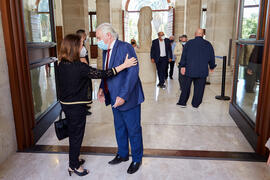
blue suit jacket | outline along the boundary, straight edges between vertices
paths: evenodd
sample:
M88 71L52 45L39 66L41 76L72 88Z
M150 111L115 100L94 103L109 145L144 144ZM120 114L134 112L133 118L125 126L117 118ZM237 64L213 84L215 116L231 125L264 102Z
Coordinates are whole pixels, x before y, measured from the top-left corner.
M151 54L150 53L151 59L154 59L156 63L157 63L160 57L160 52L159 39L156 39L152 41ZM173 55L172 57L172 50L170 42L168 38L165 38L165 44L166 56L168 59L172 59Z
M137 65L122 71L116 76L107 80L108 87L110 95L105 94L105 101L106 105L114 104L117 96L123 98L126 102L121 106L116 108L121 111L125 111L135 107L140 104L144 101L144 95L141 82L139 76L139 65ZM112 51L109 64L109 68L115 67L121 65L125 60L127 53L129 58L133 57L137 58L134 48L128 43L116 40ZM105 60L107 51L103 51L103 70L105 65ZM100 87L104 89L104 82L102 79Z
M214 69L216 67L214 50L210 42L209 42L201 37L195 37L195 39L189 40L184 47L179 65L181 67L185 67L186 69L186 73L185 75L192 78L203 78L207 77L209 73L208 67L209 65L210 69Z

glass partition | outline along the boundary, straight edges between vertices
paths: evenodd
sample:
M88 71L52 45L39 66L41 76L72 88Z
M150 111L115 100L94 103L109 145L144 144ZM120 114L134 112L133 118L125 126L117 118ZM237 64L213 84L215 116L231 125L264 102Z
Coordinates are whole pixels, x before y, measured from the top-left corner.
M238 70L237 90L236 93L236 103L248 116L253 122L255 125L256 121L258 99L260 83L261 72L262 68L263 50L263 45L257 44L240 44L238 47L238 65L239 63Z
M54 63L50 63L39 67L34 68L30 70L31 76L32 92L34 104L35 119L37 120L39 116L45 112L53 105L57 102L56 90L55 79L55 70Z

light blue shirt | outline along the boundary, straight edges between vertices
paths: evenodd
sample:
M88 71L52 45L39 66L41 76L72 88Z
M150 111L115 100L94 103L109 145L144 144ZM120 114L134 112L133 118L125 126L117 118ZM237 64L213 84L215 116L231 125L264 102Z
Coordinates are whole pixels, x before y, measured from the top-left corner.
M172 48L172 52L173 56L172 61L175 61L176 57L174 54L174 50L176 45L176 42L173 42L171 46Z

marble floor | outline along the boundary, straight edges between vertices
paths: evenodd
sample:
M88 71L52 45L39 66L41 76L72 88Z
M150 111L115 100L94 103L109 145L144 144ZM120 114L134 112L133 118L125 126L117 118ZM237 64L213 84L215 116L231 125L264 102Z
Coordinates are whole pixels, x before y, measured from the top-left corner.
M187 108L183 109L175 105L179 97L178 80L168 80L166 89L162 89L156 88L155 84L143 84L146 99L142 106L142 121L144 144L144 148L178 150L197 150L220 151L254 152L253 150L228 113L229 109L229 102L215 100L215 95L220 94L220 85L212 84L206 87L203 103L198 110L194 110L189 104ZM133 176L126 173L128 167L131 161L114 166L111 166L106 163L114 157L110 155L81 155L86 161L84 166L90 170L90 174L84 177L80 177L73 175L72 179L115 180L191 180L199 179L202 180L270 180L270 169L265 162L258 162L223 160L212 160L206 159L181 157L177 158L143 157L142 167ZM65 180L70 178L67 171L68 163L68 155L60 153L15 153L6 160L0 167L0 180ZM95 99L91 110L93 114L87 118L86 132L82 146L116 147L114 132L112 112L110 107L106 107ZM68 145L68 140L58 141L55 135L53 126L51 126L36 144L43 145ZM231 86L227 84L226 95L231 95ZM99 81L95 80L94 83L96 93Z
M188 150L230 151L243 152L254 152L252 148L238 128L229 114L229 102L216 100L214 96L220 94L220 84L212 84L206 87L205 94L202 105L196 110L190 106L191 97L187 108L181 108L176 105L180 92L177 77L174 77L174 80L168 80L166 89L157 88L155 84L143 84L143 87L146 99L142 106L142 121L144 148L161 149ZM96 95L99 85L99 81L94 79L94 100L91 111L93 114L87 117L86 131L83 143L84 146L117 147L114 133L113 118L111 108L104 105L96 100ZM58 141L55 135L53 124L41 138L37 144L42 145L68 145L68 139L62 141ZM231 95L231 85L226 85L226 95Z
M107 162L113 158L112 156L86 155L82 156L86 161L85 166L90 170L90 174L84 177L79 177L73 174L72 179L113 180L198 180L270 180L270 168L264 163L254 162L232 161L185 159L159 158L144 158L141 168L134 174L130 175L126 173L126 171L131 161L114 166L110 166ZM0 166L0 180L62 180L71 179L68 174L67 170L68 154L62 154L16 153Z

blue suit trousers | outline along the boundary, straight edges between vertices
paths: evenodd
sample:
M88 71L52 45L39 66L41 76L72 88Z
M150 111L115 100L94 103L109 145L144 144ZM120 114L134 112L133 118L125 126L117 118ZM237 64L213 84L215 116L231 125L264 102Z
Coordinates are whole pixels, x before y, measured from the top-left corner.
M137 106L133 108L126 111L120 111L116 108L112 108L113 113L114 117L114 122L116 138L118 146L118 153L122 158L128 157L129 153L129 144L128 140L130 141L131 149L131 151L133 162L141 162L143 154L143 142L142 138L141 117L141 105L137 105Z

